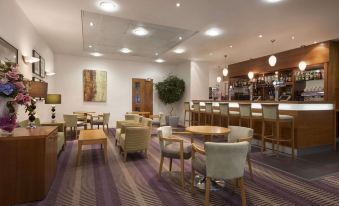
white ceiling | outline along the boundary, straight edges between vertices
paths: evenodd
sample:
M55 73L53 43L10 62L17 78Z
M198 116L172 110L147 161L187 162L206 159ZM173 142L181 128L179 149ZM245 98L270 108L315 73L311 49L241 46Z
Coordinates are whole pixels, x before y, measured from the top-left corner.
M298 47L303 44L311 44L315 41L322 41L339 38L338 22L339 18L339 0L283 0L277 3L268 3L264 0L114 0L120 5L120 9L113 13L102 12L97 6L97 0L16 0L41 35L50 45L55 52L77 55L89 55L83 48L81 10L165 26L190 30L200 32L177 46L188 50L183 54L175 54L171 50L160 55L170 63L177 63L184 60L211 61L222 64L224 54L228 54L228 63L233 63L269 54L272 50L270 40L277 39L274 48L274 52L282 51ZM224 31L222 35L214 38L203 36L204 31L213 26L218 27ZM125 55L113 54L105 57L142 61L149 61L154 59ZM177 8L175 4L181 2L181 7ZM258 38L259 34L263 34L263 38ZM295 40L290 39L295 35ZM228 47L233 44L233 48Z

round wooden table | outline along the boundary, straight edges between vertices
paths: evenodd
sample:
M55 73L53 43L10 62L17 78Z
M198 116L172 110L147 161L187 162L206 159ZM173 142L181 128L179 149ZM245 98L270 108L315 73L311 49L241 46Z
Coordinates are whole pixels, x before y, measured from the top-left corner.
M230 129L224 127L214 126L189 126L191 127L187 127L186 130L187 131L192 133L195 134L203 135L205 137L205 141L211 141L213 135L227 135L230 131ZM190 140L193 142L193 139Z

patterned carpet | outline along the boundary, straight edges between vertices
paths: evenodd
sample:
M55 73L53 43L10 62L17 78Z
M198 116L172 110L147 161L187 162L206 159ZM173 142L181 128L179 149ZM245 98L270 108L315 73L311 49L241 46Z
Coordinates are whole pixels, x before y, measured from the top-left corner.
M109 152L108 165L104 164L102 152L99 146L85 146L80 167L76 165L77 141L68 141L65 149L59 157L57 175L47 197L42 201L23 205L31 205L52 206L57 205L64 206L71 205L75 206L80 205L97 206L112 205L143 205L147 206L156 205L203 205L204 193L200 190L192 194L189 189L190 167L190 161L185 161L186 179L186 187L182 189L177 179L179 167L178 161L175 161L172 175L168 171L168 160L165 161L163 176L160 180L156 179L160 160L158 140L153 136L147 160L140 154L129 155L125 164L114 144L114 130L110 130L108 148ZM246 167L245 184L248 205L339 205L339 175L328 176L312 181L308 181L286 174L265 166L253 163L254 180L250 180ZM211 205L240 205L239 191L235 189L231 182L226 182L225 187L218 191L211 193Z

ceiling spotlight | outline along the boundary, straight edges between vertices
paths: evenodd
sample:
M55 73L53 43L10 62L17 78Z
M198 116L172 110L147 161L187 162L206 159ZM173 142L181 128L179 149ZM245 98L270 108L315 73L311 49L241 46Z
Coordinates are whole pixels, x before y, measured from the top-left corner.
M182 37L180 36L177 38L180 40L182 40Z
M176 7L180 7L182 5L179 3L180 2L176 3Z
M133 51L128 48L123 48L119 50L121 51L120 52L127 54L132 52Z
M208 54L211 56L214 54L212 52Z
M156 53L154 54L157 56L160 54Z
M119 9L119 5L116 3L110 0L103 0L105 1L100 1L99 3L99 7L104 11L109 12L113 12L118 10Z
M173 51L173 52L177 54L181 54L185 52L186 51L182 48L178 48Z
M137 36L144 36L150 33L149 32L149 31L142 27L135 27L137 28L133 29L132 33Z
M233 48L233 46L231 45L228 47Z
M94 46L90 45L87 47L91 48Z
M261 34L259 34L258 37L261 38L264 36Z
M90 55L97 57L103 56L103 54L98 52L92 52L94 53L90 53Z
M95 25L94 24L93 22L89 22L91 23L89 24L91 27Z
M219 36L222 32L222 30L218 28L211 28L207 30L207 32L206 30L204 34L208 36L213 37Z
M265 0L266 2L271 3L276 3L281 1L283 0Z
M312 43L316 44L319 42L315 41Z
M164 63L166 61L160 58L158 59L156 59L155 62L160 63Z
M292 36L291 39L294 40L295 38L295 36Z

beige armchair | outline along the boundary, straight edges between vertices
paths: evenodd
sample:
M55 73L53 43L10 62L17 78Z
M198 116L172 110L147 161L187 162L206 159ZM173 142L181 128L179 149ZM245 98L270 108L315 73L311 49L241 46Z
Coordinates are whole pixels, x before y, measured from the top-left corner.
M251 142L253 138L254 130L250 128L243 127L237 126L229 126L228 128L231 130L229 134L228 135L228 142L230 143L241 142L245 141L249 142L249 145L247 157L248 166L251 178L253 179L253 176L252 167L250 155L251 149Z
M125 133L120 135L120 141L122 152L124 157L124 161L128 160L127 159L127 154L131 152L136 152L143 151L147 159L147 153L149 142L151 137L149 127L127 127Z
M161 126L165 126L166 124L165 116L164 113L160 112L159 113L158 115L151 115L152 120L153 118L153 123L157 124L158 125L161 127Z
M161 158L159 170L159 174L158 176L160 177L162 172L163 162L165 157L170 158L170 162L169 169L171 172L172 168L172 159L180 159L181 175L181 183L183 187L184 185L184 160L186 159L190 159L191 157L191 143L187 142L186 142L181 138L177 136L172 135L175 134L189 134L186 132L172 132L172 127L168 126L164 126L157 129L158 136L160 145L161 154Z
M67 127L70 127L71 131L72 131L73 128L75 131L75 135L76 139L78 138L77 131L78 133L77 128L83 126L86 130L87 128L87 123L85 123L82 121L78 121L78 116L76 115L63 115L65 124L64 125L65 130L64 128L65 133L67 131Z
M140 122L142 117L143 116L141 116L137 114L131 114L127 113L129 114L125 114L125 120L129 121L130 120L137 122Z
M221 143L205 142L205 150L201 149L194 144L192 144L192 165L191 184L191 188L194 192L194 183L195 171L196 171L206 176L205 183L205 206L209 205L209 199L210 185L211 179L221 179L225 180L236 179L237 185L240 189L242 204L244 206L246 205L246 198L243 180L244 169L248 150L249 144L248 142L231 143ZM197 158L195 153L199 153L202 155L206 155L205 158Z
M110 117L110 113L104 113L103 115L95 116L91 115L90 123L91 125L91 129L93 129L93 126L96 125L97 125L98 130L99 129L99 125L102 125L103 127L104 130L106 125L107 131L108 129L109 119Z
M143 117L137 114L125 114L125 120L120 121L116 121L116 125L115 144L117 146L119 144L120 136L122 132L121 130L122 124L127 122L134 123L140 123L142 118Z

